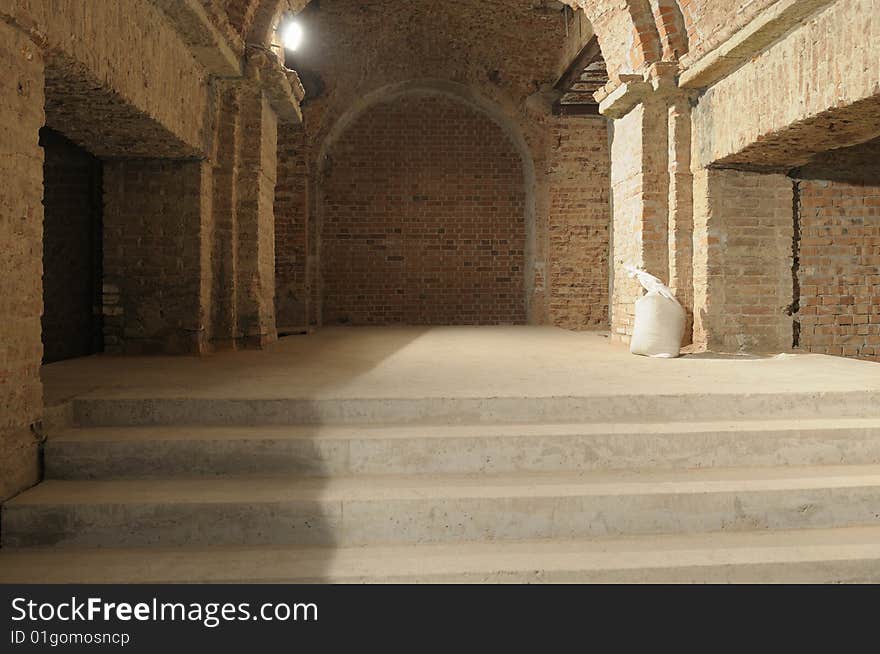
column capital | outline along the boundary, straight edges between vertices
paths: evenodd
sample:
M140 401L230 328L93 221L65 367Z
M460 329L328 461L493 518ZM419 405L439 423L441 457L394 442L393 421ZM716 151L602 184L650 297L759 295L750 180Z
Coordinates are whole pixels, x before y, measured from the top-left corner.
M638 105L650 101L661 101L671 106L685 102L690 104L695 96L694 91L682 89L678 86L679 64L674 61L653 62L642 74L631 74L621 75L594 95L599 104L599 113L611 119L622 118Z
M249 48L246 55L244 71L246 79L258 85L266 95L274 111L282 122L298 124L302 122L302 114L300 104L306 93L296 72L285 68L275 58L269 56L262 48Z

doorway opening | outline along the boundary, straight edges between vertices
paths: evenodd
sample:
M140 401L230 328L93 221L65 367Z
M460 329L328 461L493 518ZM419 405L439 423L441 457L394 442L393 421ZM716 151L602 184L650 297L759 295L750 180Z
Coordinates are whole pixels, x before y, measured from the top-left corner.
M42 341L44 350L43 364L94 354L103 351L103 332L101 283L102 269L102 162L51 128L43 128L40 133L40 144L45 152L44 175L43 285Z

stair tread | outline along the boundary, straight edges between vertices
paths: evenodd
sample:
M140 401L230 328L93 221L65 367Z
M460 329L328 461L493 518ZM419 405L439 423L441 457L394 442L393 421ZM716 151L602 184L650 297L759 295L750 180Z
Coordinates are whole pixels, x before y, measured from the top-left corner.
M831 419L775 419L626 423L579 423L424 425L377 424L361 425L221 426L163 426L83 427L60 430L49 437L51 443L84 442L124 442L218 440L349 439L447 438L523 436L547 437L551 436L607 434L660 434L752 431L797 431L863 429L880 429L880 418L835 418Z
M695 569L696 579L704 579L705 570L718 569L724 581L739 567L814 563L814 571L826 582L838 579L828 566L836 562L880 562L880 527L845 527L841 528L709 533L594 540L563 540L318 548L288 546L145 548L119 549L24 549L0 551L0 583L148 583L179 582L357 581L502 578L516 580L523 576L533 579L573 571L630 573L629 580L651 580L639 574L652 571ZM772 581L773 571L764 567L755 580ZM861 564L862 574L877 576L878 566Z
M354 501L573 496L772 491L880 486L880 464L839 466L800 466L765 468L713 468L681 470L611 471L583 473L547 473L391 475L373 476L344 476L328 478L232 477L185 479L95 480L79 481L47 480L7 502L6 507L88 504L103 505L179 503L189 504L300 501L322 503Z

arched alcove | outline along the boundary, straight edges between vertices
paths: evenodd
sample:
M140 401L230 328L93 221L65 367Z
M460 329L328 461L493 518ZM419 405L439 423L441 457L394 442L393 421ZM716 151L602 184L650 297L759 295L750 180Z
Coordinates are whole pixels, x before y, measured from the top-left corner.
M491 115L477 99L447 83L415 82L383 89L366 97L337 122L322 147L318 159L316 206L320 239L321 299L323 324L505 324L526 322L526 303L529 260L534 249L534 169L524 141L500 115Z

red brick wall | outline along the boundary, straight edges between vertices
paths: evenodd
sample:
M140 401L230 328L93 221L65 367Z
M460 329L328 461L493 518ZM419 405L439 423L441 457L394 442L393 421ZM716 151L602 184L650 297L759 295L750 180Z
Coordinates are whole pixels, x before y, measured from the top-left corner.
M525 194L522 162L513 145L494 122L464 104L439 94L403 97L368 109L332 148L322 182L322 210L321 260L324 324L493 324L526 322L523 281L525 234L524 212Z
M197 161L154 160L108 160L104 166L103 266L104 338L105 352L126 354L193 353L200 351L205 320L202 296L202 219L207 207L203 197L206 187L202 180L203 164Z
M861 186L825 181L801 181L800 186L800 218L801 230L799 278L800 282L800 343L803 348L815 352L880 360L880 186Z
M51 130L42 130L41 143L45 153L44 176L43 282L44 308L42 319L42 335L45 363L92 354L101 349L102 341L100 287L100 213L101 207L100 162L90 154Z
M784 175L717 169L699 170L694 177L694 263L695 319L694 342L698 347L717 352L755 352L776 353L791 350L793 342L793 321L790 310L793 303L792 248L794 232L792 180Z
M568 117L559 119L554 131L556 144L551 153L548 189L550 194L549 237L549 307L551 324L568 329L607 329L609 308L609 245L610 211L609 153L607 125L604 120L593 118Z
M308 266L309 246L309 177L304 130L291 127L279 131L278 146L278 179L275 191L275 226L276 322L279 328L300 327L309 323L310 283Z

